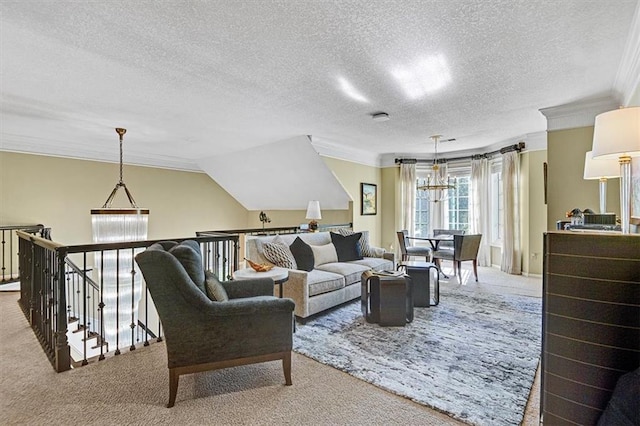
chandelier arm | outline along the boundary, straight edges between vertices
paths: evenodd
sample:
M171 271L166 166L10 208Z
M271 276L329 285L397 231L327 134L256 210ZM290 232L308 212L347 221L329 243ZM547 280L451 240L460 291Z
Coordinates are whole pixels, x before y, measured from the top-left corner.
M125 192L130 203L132 208L137 208L137 206L135 200L134 201L133 197L124 183L123 181L121 186L124 187Z
M116 194L119 187L119 184L116 184L116 185L103 205L102 208L110 208L114 198Z

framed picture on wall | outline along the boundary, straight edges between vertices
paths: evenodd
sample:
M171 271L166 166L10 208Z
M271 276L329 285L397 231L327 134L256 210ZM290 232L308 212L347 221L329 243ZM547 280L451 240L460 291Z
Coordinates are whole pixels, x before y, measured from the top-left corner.
M361 215L377 215L377 185L368 183L361 183Z

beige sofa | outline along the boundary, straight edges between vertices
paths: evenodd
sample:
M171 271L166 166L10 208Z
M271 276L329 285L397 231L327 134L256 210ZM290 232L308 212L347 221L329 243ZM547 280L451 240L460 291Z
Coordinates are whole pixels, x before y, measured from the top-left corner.
M284 285L284 297L290 298L295 301L295 308L294 313L297 317L305 318L345 302L359 297L361 293L361 276L364 271L371 270L379 271L384 270L394 270L394 253L387 253L384 249L369 246L369 257L345 262L333 262L316 265L311 271L297 270L290 269L288 281ZM262 263L270 263L264 255L261 245L267 242L272 242L276 239L290 246L297 237L312 246L322 246L332 243L330 232L319 232L315 233L288 234L276 236L246 237L246 258ZM363 231L363 238L368 239L368 231Z

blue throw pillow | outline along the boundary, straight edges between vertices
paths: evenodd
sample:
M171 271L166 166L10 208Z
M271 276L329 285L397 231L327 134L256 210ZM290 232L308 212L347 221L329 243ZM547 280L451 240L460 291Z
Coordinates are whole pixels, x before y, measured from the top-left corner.
M313 253L312 248L297 236L294 242L290 245L290 249L295 259L297 266L297 270L311 271L313 270L315 261Z
M331 233L331 239L336 249L337 255L340 262L359 260L363 258L362 255L359 241L362 235L360 232L345 236L332 232Z

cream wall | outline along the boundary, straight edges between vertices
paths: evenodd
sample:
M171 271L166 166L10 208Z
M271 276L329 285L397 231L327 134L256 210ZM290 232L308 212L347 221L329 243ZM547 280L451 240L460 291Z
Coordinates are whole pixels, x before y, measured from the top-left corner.
M4 152L0 152L0 224L31 224L40 223L52 228L53 239L63 244L77 244L92 243L90 209L101 207L119 179L119 164ZM194 236L196 231L215 229L246 227L248 212L206 174L136 166L124 165L124 180L139 206L150 209L149 228L149 239L156 239ZM121 188L112 206L121 207L128 205L124 192Z
M399 167L387 167L382 169L381 174L383 193L381 200L382 204L382 236L381 245L387 250L399 254L398 249L397 232L401 227L400 221L401 217L400 205L399 182L400 178Z
M547 214L547 230L556 230L556 220L566 220L566 213L574 208L584 209L589 208L599 213L599 180L583 180L585 152L592 150L593 126L578 128L552 131L548 131L548 172L547 193L548 197ZM607 212L615 212L618 216L620 212L619 191L619 179L609 179L607 193Z
M368 230L370 234L370 241L373 246L381 246L382 215L381 202L385 199L383 188L381 184L382 174L380 168L328 157L322 157L326 164L333 172L353 201L352 216L353 228L355 231L364 230ZM377 215L362 216L360 213L361 206L360 189L360 183L369 183L377 185ZM323 213L323 222L325 221Z
M0 152L0 224L29 224L42 223L51 228L54 240L64 244L91 243L90 209L101 207L119 179L119 164L6 152ZM248 211L206 174L147 167L124 165L124 180L139 206L150 209L149 239L175 238L194 235L196 231L253 227L261 227L257 211ZM354 230L369 230L372 244L380 245L382 187L378 168L331 158L323 159L354 200L346 210L323 210L321 224L354 223ZM360 181L378 185L378 214L374 216L360 216ZM306 210L286 211L266 211L272 221L269 226L290 226L309 222L305 218ZM114 208L128 205L122 188L113 204Z
M543 233L547 230L547 220L546 207L544 203L544 177L543 170L544 164L547 159L547 150L529 151L521 153L521 180L522 184L521 197L521 223L523 256L522 261L523 273L527 274L538 275L542 274ZM500 263L500 258L496 261L491 263Z

